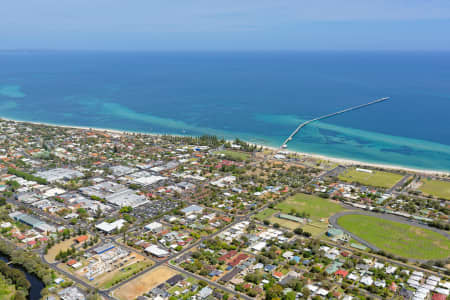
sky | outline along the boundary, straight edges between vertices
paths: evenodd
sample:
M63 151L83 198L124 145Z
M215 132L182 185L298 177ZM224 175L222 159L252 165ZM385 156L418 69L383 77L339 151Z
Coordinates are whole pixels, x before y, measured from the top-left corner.
M2 0L0 6L0 49L111 50L156 51L218 51L329 50L359 50L368 51L387 50L430 51L450 51L450 0L243 0L89 0Z

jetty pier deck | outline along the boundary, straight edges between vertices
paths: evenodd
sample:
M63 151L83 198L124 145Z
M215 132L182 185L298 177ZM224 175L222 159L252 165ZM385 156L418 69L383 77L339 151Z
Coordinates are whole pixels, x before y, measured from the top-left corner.
M309 124L313 122L321 120L335 116L341 114L351 111L359 109L372 105L388 100L391 97L383 97L367 103L355 106L336 112L318 117L304 122L299 125L289 136L283 143L280 148L281 149L286 148L289 141L291 141L296 134L304 127Z

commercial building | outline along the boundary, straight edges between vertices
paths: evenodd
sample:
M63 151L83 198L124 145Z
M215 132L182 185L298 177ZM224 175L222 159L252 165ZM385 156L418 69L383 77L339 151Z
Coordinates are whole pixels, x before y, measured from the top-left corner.
M135 208L139 206L149 202L145 196L136 194L136 191L134 191L130 189L126 189L126 190L116 193L113 194L105 198L108 202L118 206L120 207L129 206L133 208Z
M305 219L298 217L287 214L280 213L278 216L279 218L284 219L295 222L301 223L305 223Z
M23 213L19 212L14 212L9 214L10 217L15 220L23 223L30 226L43 232L56 232L56 228L55 227L44 222L38 219Z
M135 183L140 184L146 186L151 185L163 180L167 179L167 177L159 176L152 175L152 176L141 177L134 180Z
M53 169L46 171L38 172L34 175L38 177L46 179L49 182L54 182L62 180L68 180L84 176L84 174L76 170L61 168L55 168L57 169Z
M120 219L110 223L106 222L102 222L102 223L96 225L96 228L106 233L110 233L117 229L118 230L120 230L126 221L122 219Z
M118 183L109 181L105 181L92 186L87 187L83 187L79 189L82 193L88 196L94 196L102 198L105 198L115 193L122 192L120 191L128 190L126 186Z
M163 225L161 223L157 222L153 222L149 224L144 227L146 230L150 230L151 231L154 233L158 233L159 232L163 229Z
M112 249L115 248L115 245L111 243L107 243L107 244L102 245L93 249L93 251L97 254L101 254L107 252L107 251Z
M145 247L145 251L159 258L167 257L169 254L169 252L161 248L156 245L152 245L146 248Z
M193 214L200 213L203 211L203 207L196 205L191 205L181 210L181 212L182 212L187 215Z

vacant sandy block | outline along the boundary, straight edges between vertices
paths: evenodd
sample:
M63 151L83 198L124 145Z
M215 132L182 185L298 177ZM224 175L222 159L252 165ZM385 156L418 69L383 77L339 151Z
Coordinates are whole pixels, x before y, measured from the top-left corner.
M69 249L73 244L77 250L81 245L82 247L82 243L78 243L75 241L78 236L77 237L71 238L54 245L53 247L49 249L47 254L45 256L46 261L50 263L52 263L56 262L55 258L58 253L62 250L65 251ZM90 238L90 235L87 235L88 239Z
M133 300L154 288L155 287L178 273L178 272L165 266L161 266L142 275L120 287L113 291L111 294L121 300Z

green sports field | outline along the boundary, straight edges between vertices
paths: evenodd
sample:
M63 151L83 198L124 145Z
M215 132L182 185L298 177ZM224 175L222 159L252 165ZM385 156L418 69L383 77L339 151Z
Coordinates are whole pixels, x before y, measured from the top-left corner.
M216 153L223 154L225 159L236 161L245 161L249 159L250 158L250 154L242 152L229 150L223 150Z
M283 212L289 214L293 208L298 212L305 212L310 214L310 218L314 221L318 221L323 218L327 218L334 214L343 210L343 209L339 204L328 199L325 199L317 196L299 193L294 196L289 198L282 202L278 204L275 208Z
M418 189L421 191L426 194L429 194L436 197L445 199L450 200L450 182L445 181L431 180L424 180L422 186Z
M255 215L255 218L261 221L262 221L269 218L271 216L276 212L278 211L273 209L267 208Z
M304 231L308 231L315 237L322 236L327 229L327 222L321 222L321 219L325 219L336 213L345 210L336 202L316 196L300 193L291 197L276 205L273 209L267 208L255 215L255 218L261 221L268 220L273 224L277 223L281 226L292 230L298 227L302 227ZM291 214L292 209L299 213L303 212L308 213L312 222L307 224L302 224L294 221L278 218L276 213L283 212L281 213Z
M345 171L338 176L339 180L351 183L352 182L357 182L363 185L371 186L376 187L389 188L393 187L393 186L404 177L402 175L388 172L381 171L377 171L373 170L373 173L369 173L358 171L354 167Z
M440 234L427 229L382 219L374 216L356 215L347 215L340 217L337 221L339 225L361 238L375 246L389 253L406 258L427 260L436 259L444 259L450 256L450 240Z

